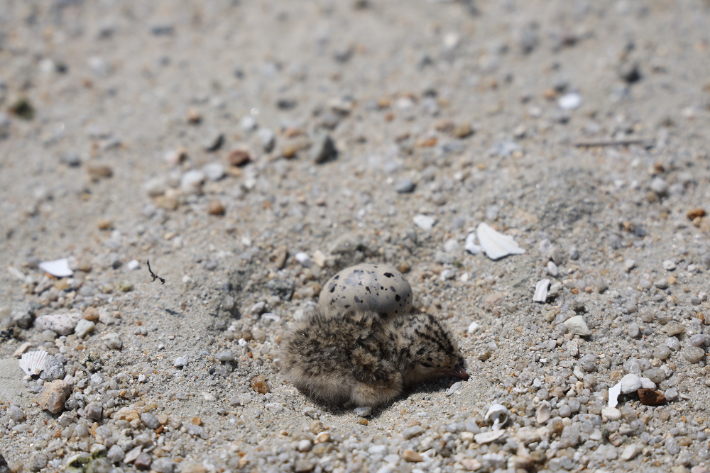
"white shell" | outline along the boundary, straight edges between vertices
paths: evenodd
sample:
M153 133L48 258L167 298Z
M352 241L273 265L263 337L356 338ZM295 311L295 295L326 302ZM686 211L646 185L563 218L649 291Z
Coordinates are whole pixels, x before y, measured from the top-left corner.
M320 294L319 305L324 308L335 307L365 311L369 310L389 316L396 316L408 313L411 309L413 295L411 287L401 273L393 267L386 264L372 264L366 263L347 268L339 272L326 282Z
M475 442L478 444L484 444L493 442L499 439L505 435L507 431L501 430L496 431L490 431L477 434L474 437Z
M500 430L508 421L509 415L508 409L504 406L499 404L494 404L490 406L490 407L484 419L488 422L493 422L493 427L492 427L494 431Z
M506 256L516 254L524 254L525 250L519 247L512 237L498 232L483 221L477 228L477 233L478 239L486 255L493 260L497 260Z
M73 271L69 267L68 263L68 259L64 258L56 260L42 262L39 264L39 268L49 274L56 277L67 277L72 275Z
M470 254L477 255L481 253L481 247L475 244L475 240L476 236L474 232L472 232L466 237L465 244L465 248Z
M614 408L618 405L618 398L621 393L621 383L617 383L617 384L609 389L608 406Z
M19 361L19 366L27 375L34 376L39 375L44 369L46 364L47 352L42 350L41 350L24 353Z
M551 416L550 405L546 400L537 408L536 419L538 424L542 424L548 421Z
M544 279L540 281L536 284L535 292L533 299L534 302L538 302L545 303L547 299L548 291L550 284L550 279Z

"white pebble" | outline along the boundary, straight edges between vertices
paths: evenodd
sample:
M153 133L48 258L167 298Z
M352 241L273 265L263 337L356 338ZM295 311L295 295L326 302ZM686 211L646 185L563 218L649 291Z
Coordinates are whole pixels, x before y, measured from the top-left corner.
M295 255L296 260L303 266L307 268L312 266L312 262L310 257L307 253L303 252L300 252Z
M126 267L130 270L135 270L139 269L140 265L139 261L134 259L127 263Z
M477 322L473 321L468 327L468 333L471 334L475 333L479 328L480 326Z
M582 104L583 101L581 95L578 93L574 92L566 94L559 98L558 103L559 107L564 110L571 110L579 108Z
M632 374L627 374L622 378L621 383L621 392L624 394L629 394L636 391L642 387L642 383L638 375Z
M435 217L424 215L419 214L414 216L413 219L414 224L418 227L425 230L430 230L434 225L436 221Z

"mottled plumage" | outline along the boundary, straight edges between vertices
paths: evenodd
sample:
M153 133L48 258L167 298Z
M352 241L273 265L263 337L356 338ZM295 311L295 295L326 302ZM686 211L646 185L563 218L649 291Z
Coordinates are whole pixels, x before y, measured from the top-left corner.
M383 319L375 312L358 312L318 308L297 325L282 346L282 364L285 375L296 387L316 398L329 403L363 406L375 406L392 400L406 389L429 379L450 376L468 379L460 354L451 335L434 316L426 314L411 313L392 319Z

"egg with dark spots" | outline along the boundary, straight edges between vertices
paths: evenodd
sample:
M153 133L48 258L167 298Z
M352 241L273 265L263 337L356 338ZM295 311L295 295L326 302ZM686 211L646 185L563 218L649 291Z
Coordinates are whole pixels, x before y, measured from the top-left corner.
M391 266L386 264L364 263L344 269L328 280L320 294L319 305L324 308L333 307L351 308L358 310L376 312L384 317L393 317L411 312L413 294L411 287L402 274Z

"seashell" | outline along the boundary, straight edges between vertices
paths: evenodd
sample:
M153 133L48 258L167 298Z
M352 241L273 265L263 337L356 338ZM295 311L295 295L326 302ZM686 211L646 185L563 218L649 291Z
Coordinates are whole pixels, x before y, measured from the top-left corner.
M618 404L618 398L621 393L621 383L617 383L616 385L610 388L609 387L608 406L613 408L617 406Z
M539 281L536 285L533 300L534 302L538 302L545 303L547 299L548 291L550 284L550 279L544 279Z
M551 416L550 405L546 400L537 408L537 416L536 421L537 419L538 424L542 424L548 421Z
M46 364L48 353L42 350L35 351L24 353L19 361L19 366L27 375L34 376L39 375L44 369Z
M525 250L518 246L518 245L511 236L505 235L498 232L483 221L477 228L477 233L478 239L483 250L490 259L497 260L506 256L516 254L524 254Z
M465 244L465 248L470 254L477 255L481 253L481 247L475 244L476 233L472 232L466 237Z
M447 389L446 393L445 393L447 397L451 396L457 392L462 385L462 382L457 382Z
M326 282L320 294L319 304L322 308L335 307L365 311L370 310L388 316L396 316L408 313L411 309L413 295L410 285L398 270L388 264L373 264L365 263L343 269Z
M72 275L73 271L69 268L68 259L63 258L57 260L41 262L39 265L39 268L49 274L56 277L67 277Z
M494 404L490 406L490 407L484 419L488 422L493 422L493 430L495 431L499 430L507 423L509 416L508 410L505 406L498 404Z
M476 434L474 437L475 442L478 444L485 444L493 442L501 438L506 435L506 431L502 430L495 430Z

